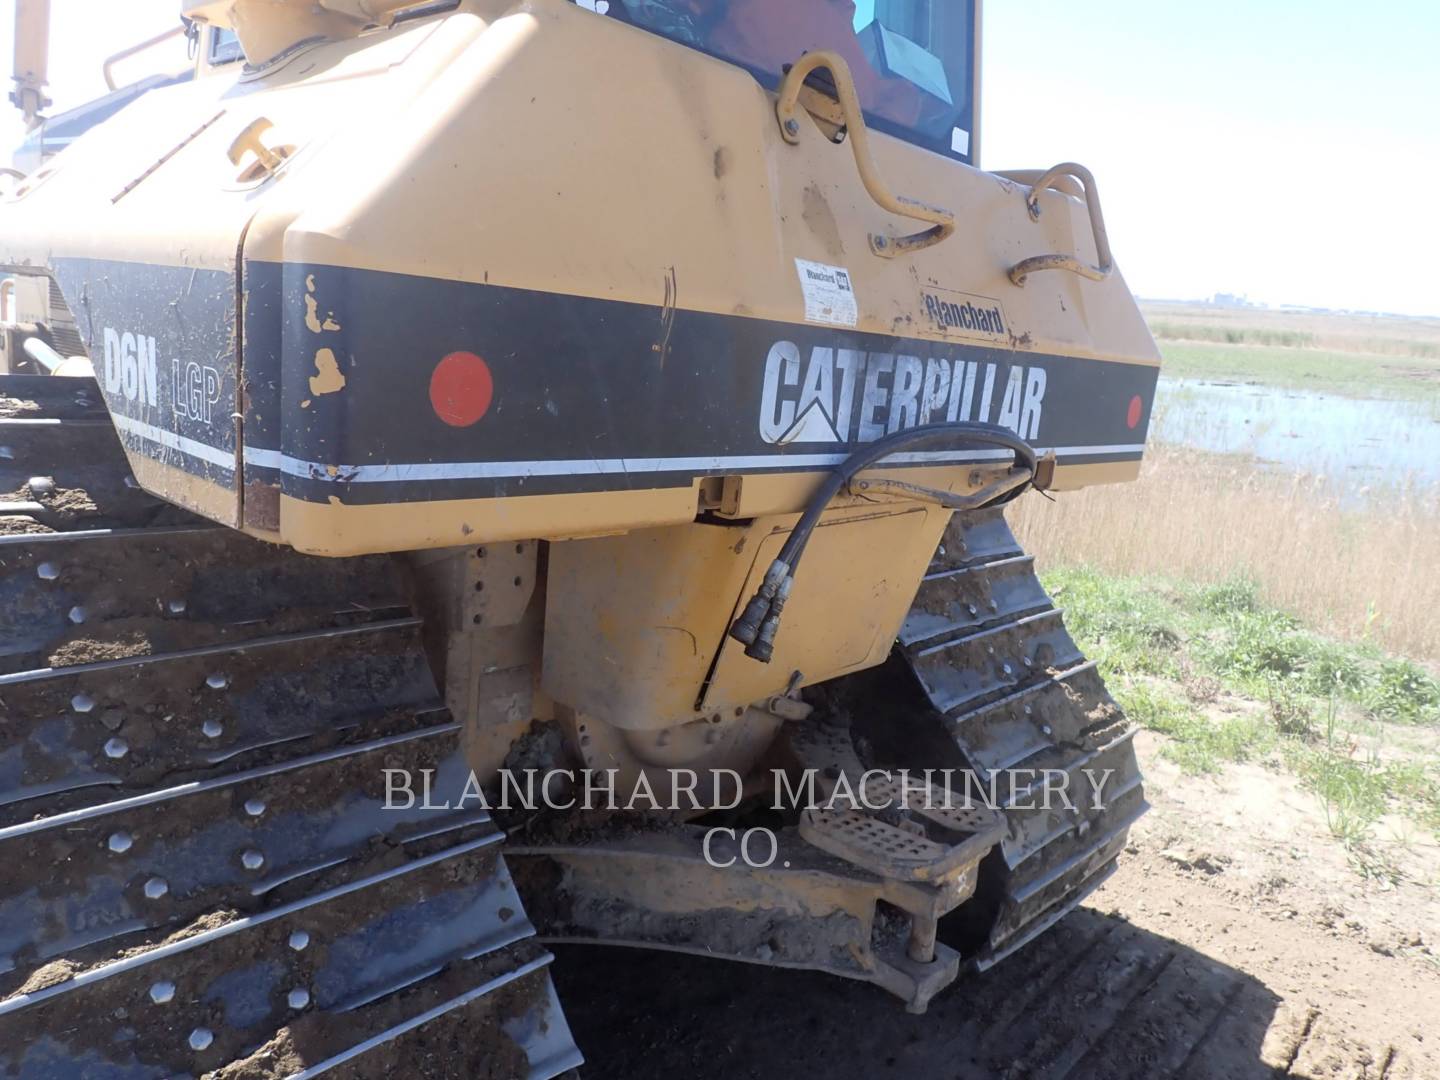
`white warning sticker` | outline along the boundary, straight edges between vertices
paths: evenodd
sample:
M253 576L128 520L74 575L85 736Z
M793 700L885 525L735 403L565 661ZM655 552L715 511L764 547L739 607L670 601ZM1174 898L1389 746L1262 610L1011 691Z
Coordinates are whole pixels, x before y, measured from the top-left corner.
M795 259L796 265L806 304L805 319L811 322L853 327L858 323L858 304L849 273L845 268L799 259Z

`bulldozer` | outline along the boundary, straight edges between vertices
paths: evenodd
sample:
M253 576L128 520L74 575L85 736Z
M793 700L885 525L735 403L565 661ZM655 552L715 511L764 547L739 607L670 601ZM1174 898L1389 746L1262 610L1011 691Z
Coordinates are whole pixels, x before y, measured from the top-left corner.
M0 199L0 270L49 304L69 346L10 327L34 367L0 377L0 852L0 1077L558 1076L584 1064L549 976L557 943L683 951L864 981L916 1012L965 973L1000 963L1063 919L1107 878L1146 804L1128 722L1073 639L1004 518L1010 502L1137 478L1158 377L1159 353L1111 255L1095 178L1079 164L1001 173L980 168L980 0L181 0L195 71L146 90L13 177ZM16 100L37 128L45 107L41 0L20 0Z

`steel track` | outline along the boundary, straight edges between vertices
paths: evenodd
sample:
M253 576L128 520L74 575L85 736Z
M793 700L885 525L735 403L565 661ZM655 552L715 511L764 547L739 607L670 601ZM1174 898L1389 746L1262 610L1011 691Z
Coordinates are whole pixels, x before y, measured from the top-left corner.
M0 376L0 860L0 1077L385 1074L554 1076L581 1063L529 924L498 849L503 836L482 809L386 808L385 769L433 770L436 803L461 790L467 774L458 727L441 708L401 565L389 559L314 560L206 524L151 499L136 487L93 383L79 380Z

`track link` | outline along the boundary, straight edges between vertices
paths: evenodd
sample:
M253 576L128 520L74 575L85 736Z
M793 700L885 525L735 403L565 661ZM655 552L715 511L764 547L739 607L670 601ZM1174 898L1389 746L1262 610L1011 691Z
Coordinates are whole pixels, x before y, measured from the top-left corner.
M404 567L390 559L315 560L214 527L154 500L136 487L92 381L5 376L0 388L0 860L0 1077L385 1075L551 1077L580 1064L532 928L498 849L504 836L484 812L458 799L468 776L459 727L443 709L426 659ZM461 804L449 810L386 807L386 769L430 770L433 802Z
M1022 552L999 509L955 515L935 556L901 632L897 655L913 674L934 714L970 769L987 785L1006 776L1034 777L1038 785L1044 770L1064 770L1074 809L1054 797L1048 810L1041 790L1025 781L996 784L1007 828L996 855L982 866L981 895L989 895L995 910L989 932L972 961L983 971L1022 947L1075 908L1110 875L1133 822L1147 809L1132 740L1134 731L1106 691L1093 662L1086 661L1064 627L1063 619L1036 576L1033 559Z

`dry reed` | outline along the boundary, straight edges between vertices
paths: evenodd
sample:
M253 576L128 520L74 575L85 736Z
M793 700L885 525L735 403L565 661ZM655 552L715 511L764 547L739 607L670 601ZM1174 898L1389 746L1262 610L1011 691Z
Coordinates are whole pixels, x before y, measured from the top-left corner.
M1386 649L1433 665L1440 662L1440 491L1416 488L1383 495L1371 491L1363 504L1343 505L1334 483L1323 477L1267 472L1245 459L1152 444L1138 482L1058 494L1055 504L1033 494L1020 501L1009 516L1023 545L1038 556L1040 567L1085 564L1108 573L1157 575L1207 583L1242 577L1253 580L1264 598L1320 630L1348 640L1370 640Z

